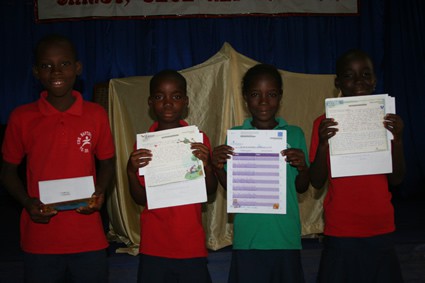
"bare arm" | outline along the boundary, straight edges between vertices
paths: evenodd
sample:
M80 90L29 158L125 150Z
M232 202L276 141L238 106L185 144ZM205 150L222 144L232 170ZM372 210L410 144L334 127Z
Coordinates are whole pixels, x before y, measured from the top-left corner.
M206 175L205 182L206 182L207 194L210 195L215 193L217 189L217 179L213 170L212 164L211 161L211 156L209 148L205 145L201 143L192 143L191 145L191 149L193 149L193 153L197 158L203 162L204 170Z
M394 186L400 184L405 176L406 168L404 155L403 144L403 134L404 124L400 116L393 114L387 114L384 119L384 127L390 131L393 135L392 146L392 163L393 169L391 174L388 174L388 178L389 184Z
M3 164L1 172L1 180L3 184L10 194L24 207L31 217L32 221L39 223L48 223L51 217L57 214L57 210L46 210L45 207L38 198L33 198L29 196L25 187L18 175L18 165L10 163L3 161Z
M294 167L298 170L298 174L295 180L296 189L298 193L303 193L308 190L309 184L310 182L309 169L306 163L305 158L304 152L299 149L290 148L292 149L287 149L282 151L281 154L286 157L286 161L290 164L290 166Z
M214 148L212 156L212 165L217 177L219 182L225 190L226 188L227 190L227 173L224 169L224 164L228 162L227 161L233 154L233 148L227 145L221 145Z
M328 170L327 158L329 146L328 140L335 135L338 130L331 126L336 126L337 122L330 118L322 120L320 124L318 133L319 137L319 143L314 160L311 164L309 169L310 179L312 186L317 189L321 189L324 185L327 179L329 174Z
M139 149L132 152L129 158L127 165L127 174L129 183L130 193L133 199L137 204L145 206L147 201L145 188L141 185L138 176L138 172L139 168L144 167L149 164L152 159L152 155L150 150L146 149Z

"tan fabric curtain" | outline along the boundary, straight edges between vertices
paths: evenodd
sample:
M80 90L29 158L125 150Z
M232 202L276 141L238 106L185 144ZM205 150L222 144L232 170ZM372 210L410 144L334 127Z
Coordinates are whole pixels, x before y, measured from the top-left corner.
M126 171L126 164L134 143L136 134L147 131L153 120L149 112L147 101L149 94L149 81L151 76L111 79L109 86L109 97L110 120L117 151L117 184L107 201L111 230L109 238L127 243L128 249L124 251L136 254L140 236L139 214L143 208L134 203L129 193ZM189 124L196 125L208 135L213 147L223 143L225 139L227 129L240 124L248 115L241 93L241 80L245 71L257 62L236 52L229 44L225 43L220 51L204 63L181 71L188 83L189 108L187 120ZM309 144L313 120L324 112L324 98L337 96L337 90L333 87L334 75L311 75L281 71L284 82L284 92L279 115L283 117L291 124L299 125L304 130L307 142ZM220 186L217 192L203 207L203 221L207 236L206 242L209 249L216 250L232 244L232 216L226 213L226 193ZM310 187L309 191L299 197L303 235L309 235L321 233L323 229L322 210L322 202L324 191L317 191Z

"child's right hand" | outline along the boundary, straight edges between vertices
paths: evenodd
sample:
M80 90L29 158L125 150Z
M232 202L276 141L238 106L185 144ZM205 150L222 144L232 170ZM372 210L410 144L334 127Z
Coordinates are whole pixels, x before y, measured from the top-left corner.
M130 172L137 172L139 168L147 166L152 159L152 154L150 150L146 149L139 149L132 152L129 158L127 166L127 171Z
M223 169L224 165L227 161L233 154L233 148L227 145L222 145L215 147L212 153L212 163L214 168L219 170Z
M45 205L37 198L29 198L29 199L25 201L25 208L34 222L39 223L45 224L49 223L50 219L58 213L57 211Z
M319 135L319 143L323 145L328 145L328 140L335 135L338 130L335 126L339 124L332 118L326 118L321 121L318 131Z

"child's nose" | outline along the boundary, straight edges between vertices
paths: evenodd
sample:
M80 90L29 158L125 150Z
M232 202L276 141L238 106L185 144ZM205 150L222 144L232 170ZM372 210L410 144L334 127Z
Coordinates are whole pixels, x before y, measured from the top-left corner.
M268 98L266 94L262 94L261 96L260 94L260 104L264 104L268 103Z
M61 72L62 70L62 66L60 65L52 65L51 69L51 73Z
M166 97L165 97L163 101L164 105L165 105L169 106L173 104L173 102L172 98Z

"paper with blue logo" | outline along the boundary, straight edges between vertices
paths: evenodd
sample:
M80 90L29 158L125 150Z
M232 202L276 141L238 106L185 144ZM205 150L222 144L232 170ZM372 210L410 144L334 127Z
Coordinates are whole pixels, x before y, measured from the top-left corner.
M275 214L286 214L286 163L280 152L287 148L287 136L285 130L228 130L227 135L227 144L234 149L234 155L228 160L227 167L227 211L230 213L252 213Z
M392 134L383 127L384 117L387 113L395 113L395 99L386 94L377 94L375 95L367 95L348 97L330 98L325 100L326 118L334 118L337 123L338 132L333 137L329 139L329 147L331 174L332 177L340 177L392 173L391 142Z

